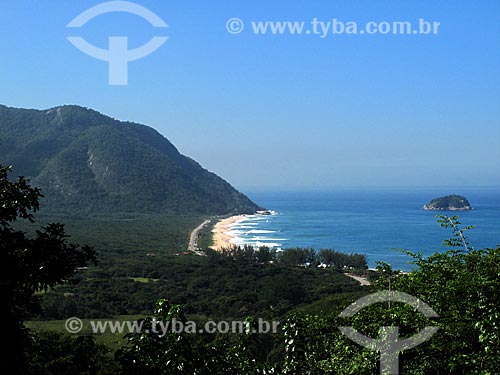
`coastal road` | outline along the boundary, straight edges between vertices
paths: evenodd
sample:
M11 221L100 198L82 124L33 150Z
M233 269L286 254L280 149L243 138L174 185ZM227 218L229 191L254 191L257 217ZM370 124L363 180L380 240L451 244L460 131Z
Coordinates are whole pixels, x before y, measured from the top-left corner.
M346 273L343 275L345 275L359 282L361 286L368 286L372 284L365 278L360 276L358 276L352 274Z
M199 251L197 245L197 241L199 233L204 227L206 225L212 221L208 219L206 220L205 220L191 232L187 250L195 253L198 255L205 255L203 252Z

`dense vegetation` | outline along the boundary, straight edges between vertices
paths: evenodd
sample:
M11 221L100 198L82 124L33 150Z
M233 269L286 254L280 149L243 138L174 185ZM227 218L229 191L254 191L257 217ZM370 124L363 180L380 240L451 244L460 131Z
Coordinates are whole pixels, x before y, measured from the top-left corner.
M2 162L16 166L16 172L29 178L38 186L42 188L45 196L43 213L67 217L114 216L125 217L141 213L198 215L203 214L254 213L259 207L221 178L203 168L193 160L180 154L170 142L153 129L143 125L117 121L92 110L76 106L63 106L44 111L10 108L0 105L0 135Z
M366 258L356 254L348 255L324 249L320 254L332 254L327 260L337 262L327 269L317 269L322 257L316 257L311 249L290 249L279 255L263 247L256 252L248 248L227 249L222 253L206 250L207 256L203 257L185 253L189 231L197 225L201 219L191 218L155 217L155 218L131 220L69 221L65 225L75 241L92 245L99 254L99 265L87 269L79 270L71 282L39 295L44 312L33 317L40 319L63 319L69 316L90 317L105 317L127 314L151 314L157 297L163 296L182 304L188 313L217 318L241 317L248 313L264 316L271 314L269 306L273 306L273 315L281 315L289 308L316 301L333 293L355 291L360 289L357 283L342 274L343 267L366 269ZM17 226L30 233L30 225ZM307 260L313 261L308 268L303 267Z
M365 308L353 317L347 319L338 317L343 306L333 306L329 313L318 315L290 313L285 319L272 352L262 355L263 335L249 334L227 336L221 335L207 343L199 342L193 334L173 332L160 336L153 332L143 332L129 335L127 345L116 354L124 374L294 374L374 374L380 371L378 353L353 343L340 332L338 327L347 325L370 337L377 338L381 326L399 327L399 337L411 337L427 326L438 327L438 331L429 340L414 348L402 352L399 357L399 374L471 374L494 375L500 370L500 314L498 308L500 297L500 248L477 250L470 248L456 218L441 217L442 225L453 229L453 237L445 243L452 246L451 250L424 258L419 254L411 254L418 268L407 274L401 274L384 264L378 267L376 277L378 288L385 289L390 285L393 289L410 294L428 303L438 314L439 318L428 318L408 305L396 302L377 303ZM155 312L157 320L167 321L187 319L179 306L160 299Z
M68 243L62 224L47 224L33 233L31 224L18 222L35 220L29 211L38 209L40 191L30 187L22 177L11 182L6 168L0 167L0 255L5 268L0 284L4 301L1 309L5 338L9 344L1 353L0 372L11 374L142 374L146 375L195 374L247 375L260 374L374 374L379 372L379 353L355 344L340 332L339 326L351 326L367 336L377 338L381 326L397 326L401 337L410 337L428 325L440 328L427 342L400 354L400 374L497 374L500 368L500 317L498 307L500 299L500 248L477 250L471 248L457 218L442 216L438 222L452 231L453 237L445 242L452 250L425 258L420 254L408 254L414 258L416 269L404 275L382 262L371 277L374 286L362 287L342 274L345 270L366 269L366 260L359 254L343 254L327 249L316 252L310 249L289 249L280 254L265 248L229 248L219 253L206 251L208 256L178 255L185 245L189 231L201 218L159 218L89 222L70 222L68 229L80 228L75 237L98 244L100 265L87 268L87 263L95 259L94 249ZM243 319L255 328L259 317L279 321L281 329L274 333L212 333L196 334L169 330L165 334L152 330L128 334L125 341L114 343L115 353L96 336L76 335L36 329L26 330L22 324L28 313L35 314L38 300L44 309L38 316L93 316L101 318L125 311L143 312L161 322L194 320L201 323L211 319ZM439 318L427 318L408 305L386 302L370 305L350 318L340 318L339 313L351 303L367 293L388 288L408 293L429 304L438 314ZM153 321L150 316L142 320L145 328L151 328ZM158 238L147 237L156 233Z
M158 296L168 296L168 298L184 305L187 313L219 319L243 317L247 314L254 314L262 317L275 316L282 316L293 307L313 302L332 294L359 291L358 283L348 278L335 268L321 269L314 267L305 268L298 265L286 263L289 257L284 256L279 262L272 264L253 260L250 256L242 255L235 258L210 251L206 259L188 255L176 262L158 262L149 274L140 273L140 265L133 265L134 272L127 275L111 274L109 269L95 268L78 275L73 282L40 296L44 319L61 319L69 316L90 317L102 317L125 314L151 313ZM257 258L264 255L262 249L256 253Z
M151 330L127 335L128 342L115 354L115 361L110 361L102 352L103 348L93 342L77 342L75 338L64 354L70 356L71 363L81 363L74 358L81 345L87 345L87 355L80 360L87 362L90 354L94 360L91 374L117 370L122 374L152 374L156 375L185 374L251 375L258 374L289 374L293 375L348 374L370 375L379 373L379 354L354 343L339 331L339 326L350 326L370 337L377 338L381 326L398 326L400 337L411 337L428 325L440 328L429 340L416 347L401 353L399 359L399 374L465 374L496 375L500 368L500 346L498 302L500 298L500 248L477 250L455 248L447 252L424 259L418 254L413 254L418 269L404 275L381 264L376 273L376 290L384 290L390 284L393 289L406 292L426 302L439 314L439 318L427 318L410 306L395 302L378 303L365 308L351 318L340 318L339 313L352 301L346 300L336 303L328 296L328 309L319 312L290 311L281 321L281 329L275 334L228 334L206 335L169 331L164 336ZM181 307L166 300L158 300L154 316L157 321L186 321L191 318ZM53 338L56 342L72 340L65 335ZM152 328L151 317L143 320L145 328ZM247 317L250 327L256 327L255 318Z

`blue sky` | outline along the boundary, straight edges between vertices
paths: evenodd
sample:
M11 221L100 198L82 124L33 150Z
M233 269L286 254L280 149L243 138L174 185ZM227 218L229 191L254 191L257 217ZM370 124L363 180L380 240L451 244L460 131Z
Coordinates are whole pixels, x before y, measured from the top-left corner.
M169 26L166 30L152 28L145 20L131 14L113 13L98 16L80 29L67 29L66 25L81 12L103 1L20 0L1 2L0 7L0 103L17 107L48 108L63 104L77 104L93 108L118 119L135 121L152 126L174 143L179 150L242 189L293 188L321 188L355 186L449 186L500 185L500 1L246 1L135 1L161 17ZM426 20L440 22L438 35L328 35L325 39L315 35L254 35L250 21L309 21L313 19L359 23ZM109 86L107 63L87 56L69 43L66 36L81 36L94 45L106 49L109 36L128 36L130 48L139 47L155 35L167 35L170 39L153 54L129 64L128 86ZM245 29L237 36L226 32L226 20L238 16L245 24Z

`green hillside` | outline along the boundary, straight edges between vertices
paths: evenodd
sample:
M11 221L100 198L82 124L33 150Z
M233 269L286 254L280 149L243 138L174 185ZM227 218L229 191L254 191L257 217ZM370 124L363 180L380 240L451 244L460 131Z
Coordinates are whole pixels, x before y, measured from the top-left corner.
M179 153L175 146L155 130L143 125L115 120L90 109L74 106L63 106L45 110L20 109L0 106L0 156L2 163L14 165L16 174L29 177L34 185L41 187L45 197L43 203L45 214L79 217L99 215L115 215L149 213L200 215L205 214L250 213L256 211L259 207L221 178L203 168L195 161Z

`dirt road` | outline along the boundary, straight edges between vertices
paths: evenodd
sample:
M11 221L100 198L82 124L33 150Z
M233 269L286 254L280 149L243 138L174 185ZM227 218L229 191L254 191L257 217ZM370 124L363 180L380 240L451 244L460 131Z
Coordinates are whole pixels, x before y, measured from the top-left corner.
M354 274L345 273L345 275L359 282L361 286L368 286L372 284L364 277L353 275Z

